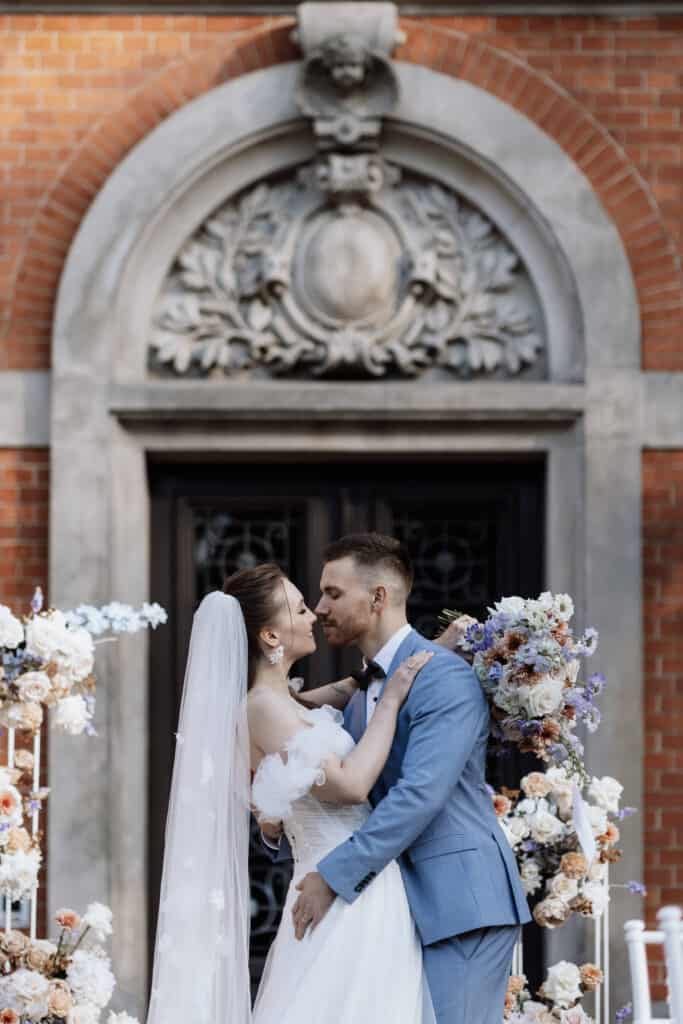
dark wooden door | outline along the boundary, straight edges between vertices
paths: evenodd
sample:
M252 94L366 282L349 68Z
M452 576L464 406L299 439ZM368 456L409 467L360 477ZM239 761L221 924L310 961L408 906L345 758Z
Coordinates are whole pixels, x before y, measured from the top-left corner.
M150 465L153 522L152 595L169 609L169 625L152 636L150 707L150 795L149 880L151 932L156 918L163 848L163 834L186 652L194 609L208 590L219 588L226 573L268 560L281 565L315 607L323 550L329 541L351 531L373 529L401 538L410 549L415 565L415 584L409 606L410 622L428 636L436 635L438 611L447 606L481 617L492 602L504 594L536 595L543 587L543 466L540 462L473 463L422 459L418 462L320 462L307 465L263 462L192 466ZM252 973L255 984L277 925L290 873L263 856L255 834L252 841ZM338 677L360 662L356 652L331 652L321 640L317 653L293 670L310 684ZM493 783L515 783L520 765L490 764Z

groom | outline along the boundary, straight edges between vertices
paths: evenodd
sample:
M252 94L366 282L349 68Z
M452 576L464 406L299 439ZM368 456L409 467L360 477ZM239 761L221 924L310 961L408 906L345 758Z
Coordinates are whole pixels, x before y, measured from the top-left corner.
M514 856L497 822L484 777L489 718L486 700L471 668L462 658L418 634L406 621L406 603L413 583L409 554L397 540L376 534L355 534L340 539L327 549L321 580L322 596L315 611L332 646L357 645L368 663L362 686L347 705L344 727L358 740L366 727L386 680L401 662L416 651L433 650L436 654L418 675L399 716L395 738L385 766L370 796L374 809L364 826L324 858L299 884L300 894L293 910L297 938L321 920L337 896L351 904L393 858L399 861L412 913L423 944L424 963L438 1024L499 1024L503 1017L503 1006L513 950L521 924L531 920Z

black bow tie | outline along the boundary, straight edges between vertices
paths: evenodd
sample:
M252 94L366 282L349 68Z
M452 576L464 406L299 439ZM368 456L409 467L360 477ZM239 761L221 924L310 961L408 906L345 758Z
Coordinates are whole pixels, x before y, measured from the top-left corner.
M386 674L380 665L373 661L368 661L363 669L356 672L352 673L353 678L357 681L359 689L366 691L373 680L385 678Z

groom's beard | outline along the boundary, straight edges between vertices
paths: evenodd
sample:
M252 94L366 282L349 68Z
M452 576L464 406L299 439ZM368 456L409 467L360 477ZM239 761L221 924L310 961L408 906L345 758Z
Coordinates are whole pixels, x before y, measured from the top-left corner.
M358 646L358 642L365 630L360 624L355 622L349 623L337 623L334 619L321 624L326 641L332 647L337 647Z

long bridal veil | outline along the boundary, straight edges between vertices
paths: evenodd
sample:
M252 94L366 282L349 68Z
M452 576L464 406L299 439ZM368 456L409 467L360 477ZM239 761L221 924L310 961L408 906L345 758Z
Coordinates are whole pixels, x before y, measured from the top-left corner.
M246 707L248 666L246 629L238 601L216 590L203 599L194 617L182 700L166 832L164 861L148 1024L247 1024L251 1019L248 952L250 895L248 869L249 827L249 749Z

